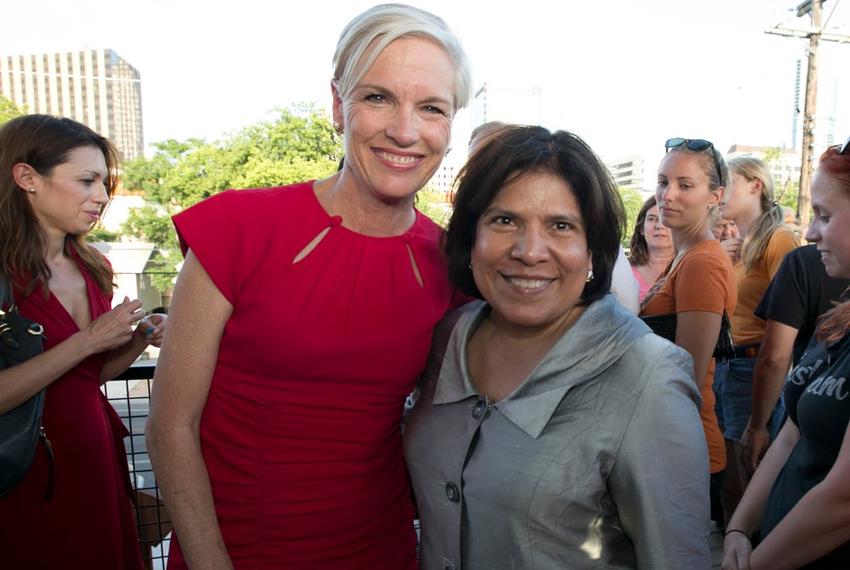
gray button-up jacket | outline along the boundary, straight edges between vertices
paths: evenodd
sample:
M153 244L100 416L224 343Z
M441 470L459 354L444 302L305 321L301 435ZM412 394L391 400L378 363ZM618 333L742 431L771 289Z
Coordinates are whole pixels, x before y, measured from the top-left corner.
M708 455L699 413L699 395L693 379L693 363L687 352L652 334L646 326L609 296L590 305L516 391L498 403L490 403L476 392L467 372L466 347L471 334L490 308L483 304L446 317L435 333L431 356L419 386L419 398L406 424L405 451L421 519L421 561L423 570L634 568L658 570L712 568L708 541L709 506Z

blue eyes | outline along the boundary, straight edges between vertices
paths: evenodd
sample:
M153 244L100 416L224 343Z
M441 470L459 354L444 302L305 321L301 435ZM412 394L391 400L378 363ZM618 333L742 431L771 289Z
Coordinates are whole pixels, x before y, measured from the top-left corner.
M363 100L370 103L380 104L389 102L389 98L385 95L380 93L372 93L363 97ZM448 113L441 108L434 105L425 105L421 108L425 113L444 116Z

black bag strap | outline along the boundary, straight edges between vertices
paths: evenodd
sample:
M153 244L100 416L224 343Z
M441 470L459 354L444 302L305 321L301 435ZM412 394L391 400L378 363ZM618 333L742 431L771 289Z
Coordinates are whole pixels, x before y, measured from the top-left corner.
M14 305L14 298L12 288L9 282L3 274L0 274L0 306L5 306L10 307Z

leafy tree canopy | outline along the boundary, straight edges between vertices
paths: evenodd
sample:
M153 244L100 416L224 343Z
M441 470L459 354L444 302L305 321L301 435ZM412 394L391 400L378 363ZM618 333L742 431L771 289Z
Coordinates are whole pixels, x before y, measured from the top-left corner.
M124 187L132 191L141 191L149 205L132 211L123 228L126 233L155 244L160 251L157 262L162 270L173 269L180 258L176 237L170 219L171 215L208 197L229 188L251 188L283 185L327 176L335 170L342 153L339 138L325 113L308 104L299 104L279 111L276 119L252 125L220 141L210 143L200 139L181 141L171 139L155 144L156 152L152 158L141 158L125 163L122 175ZM164 277L154 281L157 286L167 285Z
M645 200L637 190L626 188L618 188L621 197L625 208L627 219L627 223L623 233L622 240L623 245L626 246L630 243L632 232L637 219L637 215Z
M15 104L14 102L0 95L0 125L1 125L14 118L24 114Z

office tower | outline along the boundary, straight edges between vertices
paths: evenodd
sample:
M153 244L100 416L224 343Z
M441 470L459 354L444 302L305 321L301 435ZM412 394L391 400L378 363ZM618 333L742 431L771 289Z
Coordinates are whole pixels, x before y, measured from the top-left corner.
M143 156L143 136L141 98L141 81L139 72L112 49L86 49L80 51L33 55L0 55L0 94L14 102L25 113L42 113L68 117L83 123L115 143L124 161Z

